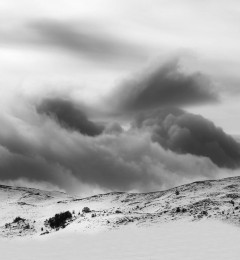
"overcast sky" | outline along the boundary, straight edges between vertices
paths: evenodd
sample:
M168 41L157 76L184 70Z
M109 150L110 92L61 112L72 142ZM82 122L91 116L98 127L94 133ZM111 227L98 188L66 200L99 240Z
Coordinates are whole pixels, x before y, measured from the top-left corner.
M240 149L236 139L240 132L240 73L240 3L236 0L205 0L201 1L189 0L67 0L0 0L0 7L0 121L1 125L0 142L0 179L2 183L18 184L48 188L59 188L73 193L86 194L112 190L120 190L149 191L167 188L194 180L236 175L240 164Z

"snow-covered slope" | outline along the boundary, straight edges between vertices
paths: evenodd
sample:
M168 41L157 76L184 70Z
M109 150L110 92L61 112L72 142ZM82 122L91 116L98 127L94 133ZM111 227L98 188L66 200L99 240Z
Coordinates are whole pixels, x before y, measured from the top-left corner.
M78 232L92 231L103 229L113 229L125 225L150 226L165 222L169 222L178 220L187 221L200 221L205 219L218 220L230 223L238 226L240 222L240 177L233 177L219 180L197 182L164 191L148 193L135 193L115 192L97 195L90 197L81 199L72 197L62 192L53 192L27 188L6 186L0 185L0 236L5 237L30 236L49 235L50 233L80 231ZM72 212L72 217L67 219L58 227L51 228L48 219L59 213L67 211ZM83 207L89 207L92 212L86 213L82 212Z

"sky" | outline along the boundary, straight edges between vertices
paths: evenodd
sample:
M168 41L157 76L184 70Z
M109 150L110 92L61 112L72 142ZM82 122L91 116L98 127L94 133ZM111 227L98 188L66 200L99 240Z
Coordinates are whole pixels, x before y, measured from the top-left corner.
M164 189L192 181L239 175L240 147L238 142L240 134L240 94L238 69L240 65L240 3L236 0L211 0L207 1L183 0L125 0L121 1L109 0L84 0L80 1L52 0L46 1L34 0L0 0L0 121L1 125L0 138L0 183L19 185L49 189L59 189L82 196L115 190L144 192Z

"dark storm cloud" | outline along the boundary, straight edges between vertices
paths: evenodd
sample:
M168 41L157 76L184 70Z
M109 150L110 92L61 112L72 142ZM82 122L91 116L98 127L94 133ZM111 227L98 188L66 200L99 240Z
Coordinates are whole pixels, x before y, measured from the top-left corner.
M0 117L4 131L0 131L0 181L14 181L20 178L35 182L47 182L69 191L83 193L81 187L87 186L89 192L95 188L101 191L118 190L122 190L149 191L158 190L180 184L185 180L196 180L200 177L205 178L214 178L217 174L217 167L207 158L198 158L192 155L180 155L163 149L159 144L152 142L149 133L138 129L126 132L123 132L117 124L110 126L109 131L93 138L89 136L83 135L75 131L69 131L57 124L49 117L43 116L32 111L33 119L29 122L16 123L11 117L4 119Z
M42 101L40 105L37 106L37 111L40 113L45 114L56 120L60 123L62 127L64 127L68 129L76 130L85 135L91 136L95 136L101 134L104 129L104 127L100 124L95 123L89 120L88 119L87 117L81 109L69 100L65 100L57 98L53 99L47 99Z
M19 27L0 31L0 43L11 45L12 44L21 47L28 46L45 48L55 52L59 50L63 53L69 54L75 57L84 57L92 59L96 61L105 61L117 63L123 61L129 62L130 61L139 61L146 57L146 54L143 48L134 44L130 43L125 39L115 36L110 33L105 31L100 25L84 22L75 22L52 20L33 20L24 25L19 25Z
M225 133L222 129L217 127L210 121L199 115L190 114L179 109L164 109L146 113L139 116L135 123L138 128L145 128L152 132L152 140L158 143L165 148L181 154L193 154L199 156L204 156L210 158L214 163L220 167L232 168L236 168L240 166L240 144L236 142L233 138Z
M93 108L51 95L51 99L41 98L30 100L16 98L17 108L0 112L1 129L0 134L0 180L5 182L23 179L31 182L48 183L66 190L81 193L85 190L91 191L96 189L103 192L112 190L135 191L151 191L165 189L188 182L202 179L217 178L234 172L221 167L235 168L239 166L239 146L232 138L216 127L209 121L199 116L192 115L179 109L161 108L172 104L181 106L216 101L216 95L211 90L211 84L200 77L198 81L198 74L185 75L178 70L176 63L171 63L158 70L162 82L169 83L157 91L157 85L148 84L153 77L155 83L155 73L140 77L139 84L125 85L129 87L128 93L121 94L121 88L118 95L111 96L112 101L116 103L118 97L120 100L118 108L119 117L115 116L117 107L112 104L105 116L101 115L108 122L104 127L90 118L99 118L99 111L102 107L98 104L99 108ZM146 86L157 95L156 100L153 94L141 94ZM166 87L179 94L171 96ZM133 126L129 128L129 122L137 116ZM102 112L108 109L103 105ZM165 97L161 103L161 94ZM187 96L180 95L180 90Z
M173 60L151 71L147 71L140 75L136 75L134 79L126 81L120 88L118 88L115 94L115 100L119 100L117 109L125 111L138 111L167 106L184 106L200 104L210 102L216 102L218 99L217 95L209 79L201 73L196 73L188 74L181 72L178 60Z

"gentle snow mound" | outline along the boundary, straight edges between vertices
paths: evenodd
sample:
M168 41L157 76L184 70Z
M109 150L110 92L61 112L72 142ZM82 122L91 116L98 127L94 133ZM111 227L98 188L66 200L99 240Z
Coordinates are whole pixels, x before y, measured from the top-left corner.
M154 227L140 228L127 226L114 231L81 234L64 232L60 233L55 233L49 236L43 236L33 240L28 238L22 239L16 239L8 241L4 240L0 241L1 259L16 260L40 260L69 259L73 260L77 259L100 260L110 260L127 259L131 260L144 259L151 259L178 260L182 259L187 260L204 260L208 259L215 260L235 260L239 259L240 253L239 240L240 242L240 233L238 228L221 222L205 220L207 221L195 222L192 223L179 221L171 223L160 224Z

